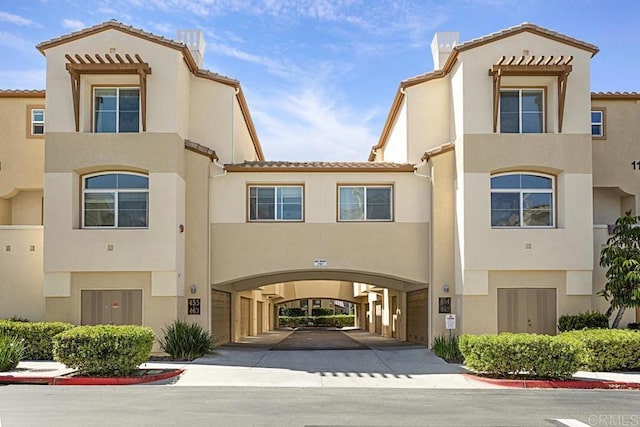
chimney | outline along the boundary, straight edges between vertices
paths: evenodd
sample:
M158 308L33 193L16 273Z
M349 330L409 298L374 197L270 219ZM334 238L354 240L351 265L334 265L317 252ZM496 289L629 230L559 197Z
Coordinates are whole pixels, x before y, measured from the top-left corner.
M442 69L454 47L459 43L459 32L439 32L435 34L431 44L431 48L434 66L435 71L436 70Z
M198 30L178 30L177 35L178 41L184 44L189 48L190 52L199 69L203 67L203 61L205 50L205 43L202 31Z

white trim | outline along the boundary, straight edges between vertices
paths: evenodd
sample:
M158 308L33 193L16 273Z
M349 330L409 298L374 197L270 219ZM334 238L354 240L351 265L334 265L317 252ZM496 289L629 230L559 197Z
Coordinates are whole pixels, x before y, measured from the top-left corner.
M556 194L555 193L556 185L554 176L532 172L509 172L492 175L489 177L491 179L503 176L524 175L536 176L552 180L551 181L551 189L523 188L492 188L490 183L490 195L497 193L519 193L519 213L520 217L518 226L497 226L491 225L491 229L551 229L556 228L555 223L556 210L555 205ZM531 194L551 194L551 224L547 226L532 226L524 224L524 218L523 195L524 193ZM491 206L490 211L493 212L493 206Z
M500 97L503 92L518 92L518 112L519 128L518 132L502 132L501 129L501 119L500 121L502 111L500 107L498 114L499 123L498 128L501 134L525 134L522 129L523 125L523 112L522 105L523 91L532 92L540 92L542 97L542 103L541 107L542 117L542 128L540 132L525 132L528 134L546 133L546 115L545 106L546 108L545 92L544 88L530 87L531 88L523 87L518 88L505 88L500 90ZM501 97L499 101L499 106L501 106Z
M247 219L248 222L304 222L304 186L300 184L288 184L274 185L264 184L266 185L259 184L248 186L247 203L248 214ZM273 219L256 218L254 219L251 218L251 188L265 188L274 190L274 215ZM280 205L284 206L284 203L280 204L278 202L278 198L279 190L284 188L296 188L300 189L300 213L301 215L299 219L290 219L278 218L278 206ZM256 191L256 204L258 198L257 189Z
M394 185L386 184L372 185L338 185L338 189L337 222L394 222L393 196L394 198L393 189ZM363 201L363 215L362 219L345 219L341 218L341 194L340 190L343 188L363 188L364 192L363 193L364 198ZM389 219L368 219L367 214L367 188L376 189L389 189Z
M121 133L119 121L120 113L120 89L129 90L138 90L138 130L134 132L122 132L125 133L140 133L141 115L141 100L140 98L141 94L139 86L128 86L118 87L120 86L106 87L101 86L93 88L93 100L92 123L93 128L91 133ZM111 89L116 90L115 121L115 125L116 127L114 132L104 132L106 131L98 132L96 129L97 124L96 115L97 110L96 99L96 90L109 90Z

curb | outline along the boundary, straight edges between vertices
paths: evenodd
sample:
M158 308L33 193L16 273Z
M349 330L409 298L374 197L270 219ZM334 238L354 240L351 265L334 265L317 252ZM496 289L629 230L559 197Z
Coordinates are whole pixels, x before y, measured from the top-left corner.
M67 386L74 385L133 385L154 382L169 379L181 375L185 369L176 369L157 374L126 377L79 377L69 376L47 377L24 377L9 375L4 375L0 376L0 384L23 384L46 385L63 385Z
M600 380L537 380L515 379L497 379L479 376L471 374L463 374L467 379L499 386L514 388L537 389L610 389L633 390L640 390L640 383Z

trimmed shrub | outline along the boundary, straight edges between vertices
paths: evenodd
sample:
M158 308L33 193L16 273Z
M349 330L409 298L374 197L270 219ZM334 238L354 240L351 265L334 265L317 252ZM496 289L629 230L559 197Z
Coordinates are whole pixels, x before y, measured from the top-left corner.
M7 335L23 341L25 348L23 360L53 360L53 355L52 351L53 347L52 341L54 336L61 332L74 328L74 326L68 323L56 322L36 322L32 323L19 321L4 320L0 320L0 335Z
M302 309L303 308L296 307L292 307L294 308L281 308L280 311L280 316L293 317L303 317L307 315L307 311Z
M434 337L432 348L432 351L439 357L450 363L459 363L464 361L464 358L459 348L459 338L455 335L450 336L440 336Z
M195 323L188 323L185 321L177 320L172 323L163 329L164 337L158 340L161 349L175 359L182 360L193 360L203 356L214 351L214 340L210 333L199 324Z
M55 360L70 368L76 368L81 375L100 376L127 376L137 369L139 365L148 360L155 338L153 331L147 327L128 325L123 326L107 325L98 325L96 326L80 326L61 333L54 337L53 344L53 351Z
M559 337L547 335L502 333L498 335L460 335L459 344L460 350L465 359L466 366L474 371L504 378L523 376L541 378L568 378L578 371L580 364L580 347L570 340L564 340Z
M23 357L25 351L25 347L23 341L14 337L0 335L0 372L13 370L17 367L19 362Z
M608 318L606 315L597 311L592 311L590 312L585 312L574 315L564 315L559 318L558 327L559 331L562 332L574 330L609 328Z
M334 315L334 311L333 309L323 308L313 308L312 311L312 316L318 317L321 316L330 316Z
M315 327L334 327L338 328L347 327L353 327L355 323L355 315L335 315L333 316L315 316L297 317L279 316L279 323L280 327L304 327L308 326Z
M631 330L639 330L640 328L640 323L628 323L627 328Z
M640 333L632 330L606 329L590 329L592 330L571 331L563 333L559 337L580 347L582 369L590 371L610 371L635 369L640 368Z

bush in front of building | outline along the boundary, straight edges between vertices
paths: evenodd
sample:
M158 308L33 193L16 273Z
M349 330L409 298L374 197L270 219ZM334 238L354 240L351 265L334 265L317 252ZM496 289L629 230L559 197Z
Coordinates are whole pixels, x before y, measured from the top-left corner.
M334 311L333 309L323 308L313 308L312 311L312 316L316 317L321 316L330 316L334 315Z
M588 312L579 313L575 315L562 315L559 319L558 324L558 328L560 332L575 330L609 328L608 318L606 314L595 311L586 311Z
M53 352L55 360L70 368L78 369L80 375L97 376L128 376L149 358L155 338L153 330L147 327L128 325L121 326L111 325L98 325L96 326L81 326L63 332L55 336L53 342Z
M450 363L460 363L464 361L464 357L460 351L459 344L459 338L455 335L450 336L438 336L434 337L432 345L432 351L439 357Z
M568 378L578 371L581 363L581 348L573 341L554 336L531 334L523 334L503 333L498 335L462 335L459 339L459 346L467 367L477 372L502 378L523 377L561 379Z
M311 316L299 317L279 316L279 327L334 327L338 328L347 327L353 327L355 323L355 315L333 315L331 316Z
M303 317L307 316L307 311L303 309L298 307L286 308L282 307L280 310L280 316L291 317Z
M589 371L611 371L636 369L640 368L640 332L632 330L608 329L587 329L589 330L571 331L563 333L558 337L571 342L581 349L581 369Z
M201 357L214 351L214 340L209 331L197 323L188 323L185 321L177 320L172 323L163 329L164 336L159 340L160 348L174 359L179 360L192 360Z
M23 341L14 337L2 335L0 335L0 372L9 371L15 369L20 361L23 357L25 352L25 347Z
M636 323L635 322L631 323L628 323L627 328L631 330L639 330L640 328L640 323Z
M58 322L30 322L7 320L0 320L0 335L10 336L22 341L25 346L25 351L22 360L53 360L53 345L52 341L54 336L61 332L69 330L76 326L68 323Z

